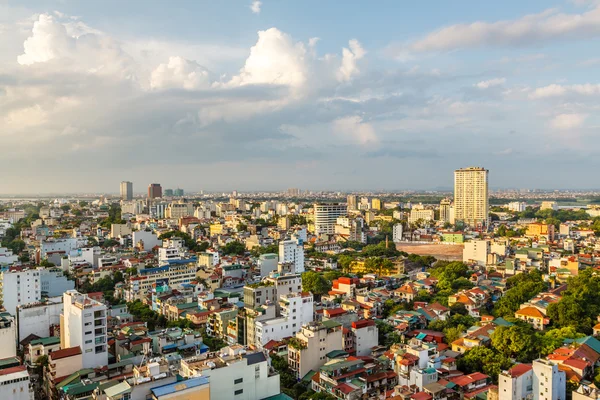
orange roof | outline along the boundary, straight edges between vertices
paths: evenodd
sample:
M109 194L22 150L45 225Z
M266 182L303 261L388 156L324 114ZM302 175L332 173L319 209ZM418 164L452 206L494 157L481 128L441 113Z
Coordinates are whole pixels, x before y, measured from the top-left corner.
M528 306L518 310L515 314L516 316L520 315L528 317L541 319L545 318L545 315L535 307Z

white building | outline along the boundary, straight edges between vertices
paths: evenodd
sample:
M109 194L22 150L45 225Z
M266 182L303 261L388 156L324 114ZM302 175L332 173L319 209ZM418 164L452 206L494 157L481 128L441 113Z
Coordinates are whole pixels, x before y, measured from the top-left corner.
M264 399L277 395L281 392L279 375L271 372L269 359L263 352L247 353L243 346L235 345L221 349L218 354L211 353L200 356L182 360L180 374L185 377L194 378L205 376L209 378L210 384L210 400L229 400L233 399L246 400Z
M327 362L327 353L336 350L343 350L344 346L343 337L343 328L341 323L331 320L320 322L316 322L305 325L295 336L299 343L299 346L288 344L288 365L295 374L297 379L301 379L311 370L316 371Z
M0 266L12 265L18 261L18 256L14 254L13 253L12 251L6 248L2 247L0 247Z
M84 264L88 264L96 269L99 265L99 260L102 256L102 251L100 247L96 246L97 247L90 247L80 248L73 250L68 253L68 264L66 265L68 269L78 265ZM68 270L64 267L63 265L63 270Z
M518 364L507 371L502 371L499 376L498 383L498 392L501 399L514 400L529 399L533 397L533 370L531 364Z
M41 301L41 294L40 271L33 269L28 269L21 271L5 271L0 274L0 295L4 309L14 316L19 305Z
M257 263L259 268L261 277L268 276L272 271L277 271L277 267L279 259L277 254L268 253L260 255L259 259Z
M62 252L68 254L73 250L87 246L87 239L77 238L67 238L65 239L59 239L55 240L41 241L40 245L41 257L46 258L48 252Z
M317 236L323 234L334 234L336 221L338 217L347 215L347 206L338 204L314 204L315 229L315 233Z
M409 215L408 220L409 223L415 223L420 220L427 222L434 220L435 214L434 210L430 209L425 209L421 203L412 208Z
M488 254L492 253L491 252L491 245L489 240L474 240L464 243L463 256L463 262L468 263L475 262L479 265L484 266L487 264Z
M302 239L293 235L291 239L285 240L280 241L279 246L279 263L294 263L295 273L301 273L305 271L304 264L304 245Z
M61 349L69 348L78 346L82 349L83 368L93 368L107 365L108 361L107 340L107 329L106 306L103 304L90 298L86 295L73 290L66 292L63 296L64 310L61 316Z
M314 312L313 295L309 293L293 293L286 295L282 295L279 302L281 311L281 317L263 321L256 322L255 327L255 346L261 348L271 340L281 341L284 338L293 336L300 331L303 325L312 322L314 318Z
M30 381L29 374L26 366L22 365L6 369L0 371L0 399L21 400L34 400L34 395Z
M566 375L564 371L559 370L558 365L544 359L538 359L533 361L533 400L562 400L566 399Z
M60 317L63 311L62 297L59 301L50 301L43 303L38 302L21 305L17 309L18 333L18 340L19 342L31 334L35 334L39 337L47 337L51 336L51 330L55 327L60 327Z
M16 326L16 322L13 316L6 312L0 314L0 343L2 344L0 347L0 359L6 359L4 358L15 357L17 354L17 343Z
M393 226L393 230L392 234L393 242L397 243L402 241L403 228L402 224L398 223Z
M527 204L524 202L510 202L507 206L507 209L508 207L509 211L518 212L522 212L526 210Z
M132 228L127 224L111 224L111 228L110 237L113 238L122 237L133 234L132 233Z
M154 232L143 230L138 231L134 231L132 235L132 241L134 247L143 242L143 251L150 251L156 246L161 246L162 242Z
M65 292L69 290L73 290L75 286L75 282L67 279L63 274L62 268L51 268L47 269L43 268L38 268L40 275L41 289L42 293L49 297L61 296Z
M356 352L356 356L370 356L372 348L378 345L378 329L374 320L363 319L358 321L352 322L350 329L353 334Z

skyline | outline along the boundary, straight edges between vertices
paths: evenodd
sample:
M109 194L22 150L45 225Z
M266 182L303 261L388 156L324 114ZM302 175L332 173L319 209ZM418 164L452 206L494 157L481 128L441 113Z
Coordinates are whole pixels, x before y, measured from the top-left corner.
M450 5L424 1L410 6L386 0L375 7L358 1L322 4L318 2L238 1L227 5L209 2L181 2L177 7L161 4L103 2L101 7L89 3L39 0L26 2L0 1L0 135L7 150L2 154L10 172L4 176L1 194L113 192L121 180L131 180L139 189L154 181L192 191L271 191L294 187L338 191L452 188L452 171L476 164L491 170L490 188L584 189L600 186L594 179L600 163L594 156L600 149L599 129L600 85L595 75L600 59L594 57L600 39L600 2L586 0L490 4L469 1Z

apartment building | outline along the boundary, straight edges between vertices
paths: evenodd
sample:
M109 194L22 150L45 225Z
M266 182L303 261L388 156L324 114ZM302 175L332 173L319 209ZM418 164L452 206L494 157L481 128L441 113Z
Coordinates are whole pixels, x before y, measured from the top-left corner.
M314 312L313 295L310 293L291 293L280 297L279 303L281 312L281 317L263 321L256 322L255 339L255 344L258 348L262 348L265 344L272 340L279 341L284 338L293 336L300 331L303 325L313 321L314 317Z
M3 346L0 346L0 359L3 359L17 356L17 333L16 322L13 316L12 316L7 312L2 312L0 315L0 342Z
M298 273L302 273L305 269L304 264L304 245L303 240L296 235L292 235L292 238L290 239L280 241L279 246L279 263L289 263L293 264L294 268L294 272Z
M0 273L0 297L3 306L11 315L16 315L17 307L21 305L41 301L41 292L40 271L33 269L20 270L13 270L4 271Z
M30 381L30 377L28 372L26 366L22 365L0 370L0 399L21 400L33 400L34 398L33 388Z
M350 330L352 332L356 356L370 356L372 347L378 346L378 329L374 320L367 319L363 319L351 323Z
M534 400L566 400L566 376L565 372L559 369L559 366L545 359L538 359L533 361L533 395Z
M217 353L207 353L200 356L184 359L181 362L180 374L184 377L193 379L201 377L208 377L210 382L210 400L227 400L234 399L245 400L266 399L280 394L280 384L279 375L270 367L269 359L267 355L261 351L249 353L240 345L233 345L222 349Z
M301 379L311 370L316 371L327 362L327 354L333 351L342 350L344 345L343 340L343 326L338 322L331 320L327 320L322 322L314 322L303 325L301 331L296 334L293 340L288 342L288 364L291 370L294 372L297 379Z
M334 234L336 221L338 217L347 215L347 205L343 204L322 204L316 203L314 207L315 233L317 236L323 234Z
M488 170L478 167L471 167L455 170L454 189L454 207L456 220L470 226L488 226L489 220Z
M107 335L107 306L85 295L74 290L71 290L63 294L63 300L64 310L61 316L61 348L81 347L83 368L94 368L100 366L108 365Z
M506 371L502 371L499 376L498 383L498 390L499 398L506 400L520 400L533 398L533 369L532 364L518 364Z

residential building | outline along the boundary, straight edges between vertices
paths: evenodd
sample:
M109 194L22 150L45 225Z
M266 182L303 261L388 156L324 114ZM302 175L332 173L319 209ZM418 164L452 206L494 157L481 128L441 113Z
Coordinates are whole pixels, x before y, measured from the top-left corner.
M277 270L278 263L279 259L278 255L273 253L261 254L258 261L258 265L260 272L260 277L268 276L272 272ZM284 256L285 254L285 248L284 250Z
M551 224L537 223L532 223L527 225L527 228L525 236L535 239L545 238L547 240L553 241L555 237L555 226Z
M128 181L122 181L120 185L120 192L121 200L128 201L134 200L133 199L133 183Z
M338 217L347 215L347 205L343 204L331 204L315 203L314 206L315 234L318 236L322 234L334 234L336 221Z
M565 372L559 369L558 365L544 359L538 359L533 361L533 400L566 400L566 376Z
M162 196L162 188L160 184L156 183L153 183L148 186L148 198L150 199L161 198Z
M487 265L488 259L488 255L491 254L491 242L488 240L472 240L464 243L463 256L463 262L468 263L475 263L479 265L483 266Z
M434 220L434 216L435 214L434 210L425 208L421 205L417 205L411 209L410 214L408 220L409 224L413 224L419 221L429 222Z
M357 356L370 356L372 348L378 345L378 329L374 320L368 319L364 319L357 321L351 323L350 330L354 336L355 354Z
M516 400L529 399L533 398L533 371L532 364L518 364L506 371L502 371L499 376L498 383L498 388L499 398L503 400Z
M518 202L512 202L507 205L507 208L510 210L508 211L518 212L522 212L526 210L527 204L524 202L520 202L516 201Z
M211 400L214 398L211 394L211 386L212 386L207 377L198 377L179 382L174 382L156 387L150 388L151 400L184 400L188 399L201 400ZM121 397L119 398L114 398L114 400L126 400L130 397ZM109 400L113 400L112 396Z
M100 366L108 365L107 337L107 306L85 295L74 290L71 290L63 294L63 300L64 310L61 316L61 348L80 347L82 352L82 358L83 368L94 368Z
M132 232L132 241L133 247L136 247L144 251L151 251L154 247L162 245L162 240L160 240L155 232L148 230L140 230Z
M347 210L351 210L353 211L358 209L358 196L354 195L348 195L347 198Z
M38 268L37 270L40 272L41 294L48 297L55 297L60 296L66 291L74 289L75 285L75 281L69 280L64 276L62 268Z
M316 371L327 362L327 354L334 351L343 349L343 326L338 322L331 320L320 322L314 322L309 324L303 325L301 331L296 334L294 339L288 342L288 364L291 370L294 372L297 379L301 379L311 371Z
M2 344L0 347L0 360L17 356L17 330L15 318L7 312L2 312L0 315L0 343Z
M63 311L62 297L60 300L41 302L29 303L18 306L16 314L18 323L18 342L21 342L23 339L32 334L42 338L52 336L56 328L60 328L60 317Z
M4 247L0 247L0 266L4 266L11 265L17 262L18 260L18 255L14 254L13 253L12 251Z
M401 223L398 223L393 225L392 236L393 242L395 243L402 242L403 226Z
M0 293L2 304L6 311L16 316L16 310L19 305L41 301L41 291L40 272L36 269L27 269L22 271L12 270L4 271L0 273Z
M381 199L377 198L372 198L371 201L371 209L376 210L381 210L382 208L382 203Z
M558 203L555 201L542 201L540 208L540 210L554 210L554 211L558 210Z
M33 388L30 381L30 377L26 366L22 365L0 370L0 399L21 400L33 400L34 398Z
M455 171L454 192L454 198L455 220L474 227L485 226L489 225L489 220L488 175L489 171L483 168L476 167L462 168Z
M210 382L210 400L229 400L233 399L246 400L265 399L281 394L279 375L271 369L268 356L262 351L251 353L246 350L240 345L233 345L222 349L217 353L211 353L182 360L180 372L182 376L194 379L200 377L208 377Z
M169 204L165 212L165 218L177 219L193 215L194 211L193 203L186 203L182 201L177 202L173 202Z
M113 238L123 237L132 234L132 230L129 224L111 224L111 228L110 237Z
M451 206L452 204L450 198L446 198L440 201L440 218L438 219L444 223L453 223L453 221L451 221Z
M265 344L272 340L279 341L284 338L293 336L301 330L302 326L313 321L314 317L314 312L313 295L310 293L291 293L280 297L279 303L282 317L256 322L255 335L255 344L258 348L262 348Z
M283 240L279 242L279 263L292 263L294 267L294 273L301 273L305 271L304 264L304 244L302 239L293 234L291 239Z

